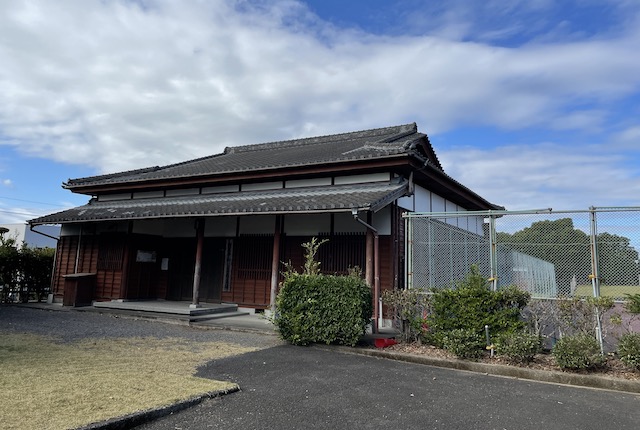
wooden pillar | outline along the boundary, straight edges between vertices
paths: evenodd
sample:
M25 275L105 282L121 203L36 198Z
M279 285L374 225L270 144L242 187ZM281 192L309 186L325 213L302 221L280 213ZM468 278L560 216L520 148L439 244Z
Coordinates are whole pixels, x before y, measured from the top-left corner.
M199 292L201 276L201 270L202 256L204 237L204 228L205 224L204 219L198 219L196 222L196 235L197 243L196 247L195 266L194 270L193 293L192 304L189 306L193 308L199 307Z
M367 229L366 236L365 250L366 254L365 255L366 259L365 264L365 279L367 283L370 287L374 287L374 233L369 229Z
M271 276L270 303L270 308L272 315L275 314L276 301L276 297L279 275L279 268L280 244L282 225L282 215L276 215L275 227L273 245Z

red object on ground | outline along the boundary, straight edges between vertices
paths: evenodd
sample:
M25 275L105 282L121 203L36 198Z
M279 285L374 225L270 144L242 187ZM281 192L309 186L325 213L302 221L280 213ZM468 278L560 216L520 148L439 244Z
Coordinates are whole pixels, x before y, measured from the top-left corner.
M384 348L393 345L397 344L397 341L393 338L378 338L374 340L374 343L375 347L380 348Z

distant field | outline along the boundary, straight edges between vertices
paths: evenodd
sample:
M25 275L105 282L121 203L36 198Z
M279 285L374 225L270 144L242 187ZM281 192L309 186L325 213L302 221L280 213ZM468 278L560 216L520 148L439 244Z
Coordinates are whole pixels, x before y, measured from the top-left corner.
M626 294L636 294L640 293L640 286L634 285L600 285L600 292L601 296L605 296L610 297L624 299L626 298ZM579 285L576 289L576 296L593 296L593 287L590 285Z

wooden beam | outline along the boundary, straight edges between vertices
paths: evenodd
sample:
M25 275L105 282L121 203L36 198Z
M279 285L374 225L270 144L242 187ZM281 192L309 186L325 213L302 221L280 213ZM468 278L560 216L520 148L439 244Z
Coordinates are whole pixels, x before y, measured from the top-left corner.
M108 192L129 192L163 188L179 188L187 186L200 187L253 182L299 179L312 177L347 174L362 174L377 171L381 169L409 169L409 159L406 154L392 158L380 160L360 160L315 166L300 167L298 166L242 172L237 172L196 176L185 178L168 178L149 180L95 185L89 184L64 187L75 193L93 195Z

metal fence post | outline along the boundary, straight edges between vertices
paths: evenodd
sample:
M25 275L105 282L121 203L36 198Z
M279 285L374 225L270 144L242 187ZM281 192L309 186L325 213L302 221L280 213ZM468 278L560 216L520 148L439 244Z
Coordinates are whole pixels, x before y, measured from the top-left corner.
M411 219L410 214L406 213L404 214L405 218L405 284L404 288L408 289L413 287L413 280L412 276L413 266L413 239L412 235L413 233L412 228L413 228Z
M600 297L599 272L597 246L597 223L596 208L591 206L589 210L590 214L590 240L591 262L591 266L592 272L590 276L593 290L593 296L596 298ZM600 318L600 311L598 306L596 306L596 316L595 314L597 330L596 336L599 343L602 355L604 353L604 348L602 330Z
M497 241L495 220L495 216L491 215L489 217L489 250L490 254L491 288L493 291L497 291L498 274L497 261Z

